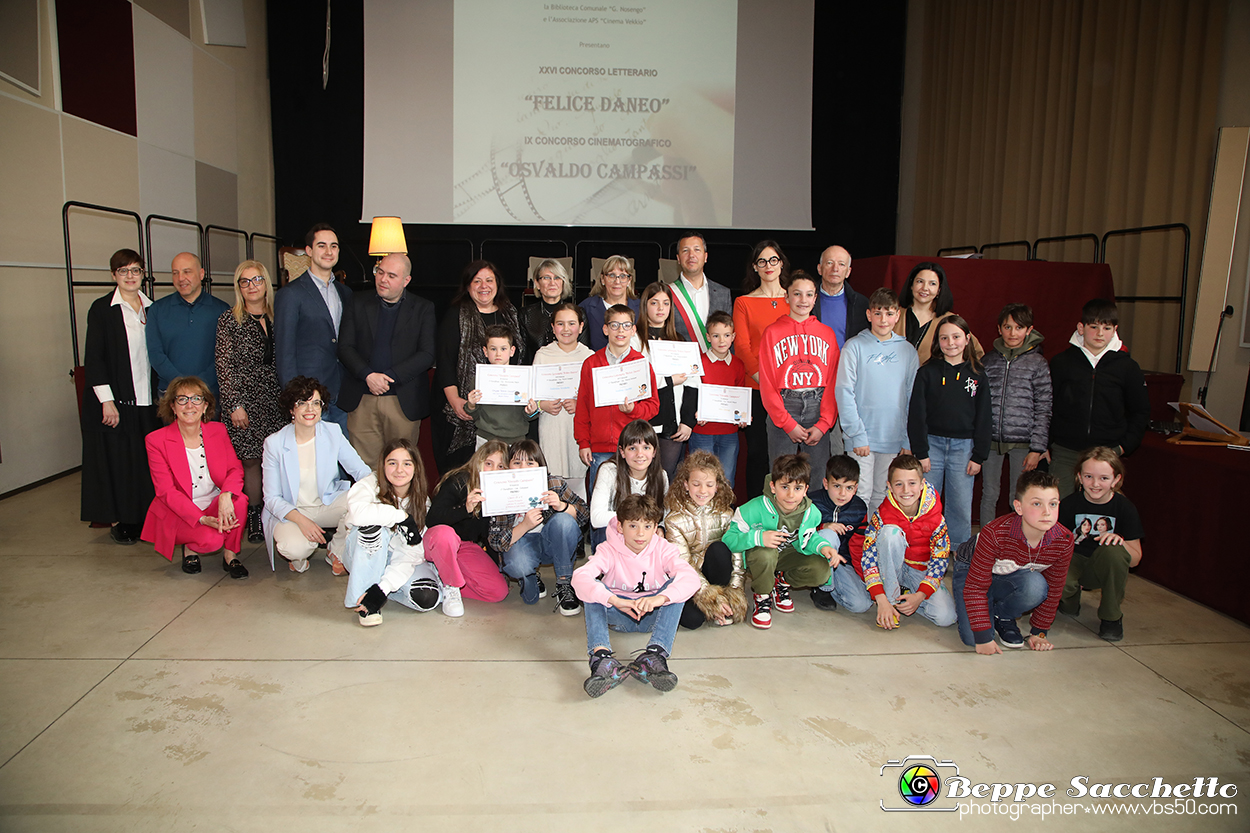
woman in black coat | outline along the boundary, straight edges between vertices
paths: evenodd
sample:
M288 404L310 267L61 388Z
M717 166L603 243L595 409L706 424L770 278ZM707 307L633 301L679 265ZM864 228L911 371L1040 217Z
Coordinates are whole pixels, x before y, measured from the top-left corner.
M110 258L110 270L118 288L95 301L88 312L84 359L86 381L81 410L83 442L81 520L113 524L110 535L119 544L137 543L143 522L154 495L145 446L146 434L161 427L156 408L155 377L148 358L145 333L147 310L152 302L139 290L145 273L142 255L130 249L120 249Z

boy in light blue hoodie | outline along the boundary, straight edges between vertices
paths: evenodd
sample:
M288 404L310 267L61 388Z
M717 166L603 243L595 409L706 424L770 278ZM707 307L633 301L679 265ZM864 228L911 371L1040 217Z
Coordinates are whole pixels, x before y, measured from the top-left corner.
M901 310L897 295L890 289L880 288L870 296L867 314L870 327L845 341L840 358L835 393L846 449L860 465L861 496L867 504L869 517L880 506L886 494L888 465L899 453L908 451L907 426L908 407L919 362L917 353L905 337L893 332Z

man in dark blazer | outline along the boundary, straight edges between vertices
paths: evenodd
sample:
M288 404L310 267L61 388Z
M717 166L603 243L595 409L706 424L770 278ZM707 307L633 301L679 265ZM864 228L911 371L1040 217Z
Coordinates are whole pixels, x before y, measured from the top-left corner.
M332 272L339 259L339 244L335 230L327 224L317 224L306 235L306 253L310 259L309 270L293 280L276 294L274 327L276 368L279 382L283 387L298 375L315 378L329 389L332 401L325 407L322 417L334 422L347 431L346 413L337 405L343 371L338 359L339 330L344 311L350 303L352 293Z
M813 311L817 319L834 330L837 343L841 350L846 340L868 327L868 298L857 292L846 282L851 272L851 256L843 246L833 245L823 251L817 266L817 271L821 279L816 306ZM844 454L842 434L839 422L828 433L832 456Z
M344 369L339 405L346 411L351 443L369 467L377 466L381 450L388 441L403 437L416 446L421 420L430 415L428 371L435 361L435 311L432 302L404 291L411 280L411 262L405 254L392 254L382 259L374 269L376 295L355 294L343 318L338 354Z
M706 278L704 268L708 258L706 242L701 232L686 232L678 241L677 260L681 274L672 285L673 313L676 317L677 333L684 339L698 342L702 351L707 351L706 321L711 312L722 311L732 314L731 292L727 287Z

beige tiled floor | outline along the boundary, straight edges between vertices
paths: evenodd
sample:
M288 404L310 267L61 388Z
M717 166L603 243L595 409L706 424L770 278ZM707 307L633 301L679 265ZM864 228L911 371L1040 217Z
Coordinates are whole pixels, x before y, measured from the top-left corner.
M142 545L122 549L77 521L78 478L68 477L0 504L0 830L475 830L628 829L723 831L883 830L888 829L1246 830L1250 822L1250 628L1144 581L1129 583L1125 641L1116 647L1097 639L1093 604L1076 620L1060 616L1052 635L1057 651L982 658L962 648L955 633L917 620L887 635L866 618L816 611L800 593L797 610L764 633L747 627L679 633L672 666L681 685L665 696L632 681L594 702L580 690L585 673L583 619L555 616L547 602L527 609L514 594L499 606L468 602L464 620L388 607L384 627L365 631L341 605L343 584L320 563L304 575L269 572L263 547L248 548L249 580L233 583L214 564L199 576L186 576ZM1056 783L1059 802L1077 805L1069 816L960 819L957 814L885 815L879 807L901 802L887 763L912 754L952 760L973 783ZM1093 783L1189 782L1210 775L1237 786L1236 816L1095 817L1091 800L1064 797L1070 779L1084 775ZM618 651L643 646L641 635L619 635Z

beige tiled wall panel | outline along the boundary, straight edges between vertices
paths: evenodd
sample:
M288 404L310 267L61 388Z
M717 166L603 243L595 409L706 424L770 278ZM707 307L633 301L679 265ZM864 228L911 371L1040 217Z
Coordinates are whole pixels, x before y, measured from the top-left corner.
M195 221L197 217L195 162L192 158L139 142L141 213L145 216L155 214ZM159 221L152 221L152 258L154 271L167 274L173 256L182 251L199 252L199 238L193 227ZM169 275L163 274L161 280L167 279Z
M133 138L70 116L62 115L66 199L82 201L135 211L140 210L138 142ZM134 220L76 211L71 218L74 263L107 266L108 257L118 248L137 246ZM60 234L58 214L55 233Z
M139 8L135 8L133 13L135 49L136 97L139 140L188 156L194 156L193 49L190 41L161 21Z
M73 360L63 273L56 270L16 268L0 268L0 293L6 300L0 307L0 387L6 394L0 398L0 438L5 462L0 467L0 494L73 467L81 463L81 442L73 380L68 375Z
M0 96L0 187L4 195L0 200L0 262L55 263L63 260L62 236L60 232L60 212L62 204L59 116L38 106Z
M195 155L198 160L233 173L238 173L238 154L236 108L236 75L234 69L197 48L194 52L194 83Z

